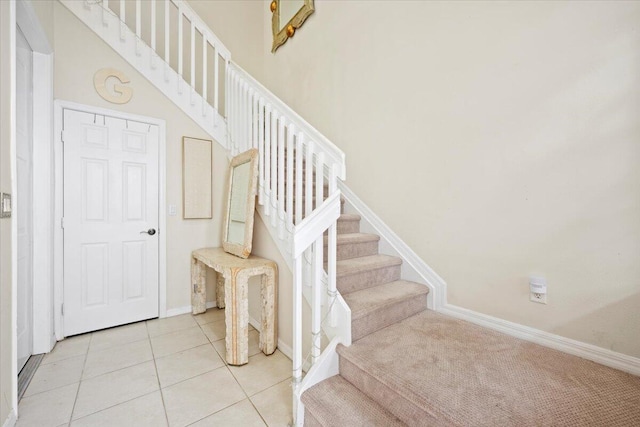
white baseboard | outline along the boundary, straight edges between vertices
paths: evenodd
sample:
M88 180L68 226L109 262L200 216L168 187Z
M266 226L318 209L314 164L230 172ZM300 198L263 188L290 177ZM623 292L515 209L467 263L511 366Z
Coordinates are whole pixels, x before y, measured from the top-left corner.
M279 338L277 344L277 349L281 351L285 356L291 360L293 359L293 351L291 347L285 343ZM255 319L249 316L249 324L255 328L259 333L261 329L261 324ZM302 369L306 372L311 368L310 362L306 361L303 365Z
M171 317L189 313L193 312L192 311L192 307L190 304L189 306L185 306L166 310L166 316L164 317ZM217 307L217 305L215 301L211 301L206 303L206 309Z
M15 410L12 410L3 424L3 427L14 427L17 421L17 418Z
M640 359L582 342L497 318L453 305L448 304L436 311L454 317L531 342L592 361L606 366L640 376Z
M428 305L430 309L436 310L446 304L447 290L447 283L429 266L359 198L355 194L344 182L338 180L338 187L346 199L346 211L352 210L356 212L362 217L361 226L361 231L377 233L380 237L380 252L398 256L403 259L402 272L403 279L425 284L430 288L428 299Z

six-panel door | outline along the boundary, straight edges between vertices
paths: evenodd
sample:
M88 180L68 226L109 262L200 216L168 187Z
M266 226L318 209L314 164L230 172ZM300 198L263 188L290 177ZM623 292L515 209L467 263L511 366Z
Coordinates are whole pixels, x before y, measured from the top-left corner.
M151 318L158 316L158 233L146 233L151 229L158 230L158 189L159 133L156 125L65 109L63 138L64 156L64 335L68 336Z

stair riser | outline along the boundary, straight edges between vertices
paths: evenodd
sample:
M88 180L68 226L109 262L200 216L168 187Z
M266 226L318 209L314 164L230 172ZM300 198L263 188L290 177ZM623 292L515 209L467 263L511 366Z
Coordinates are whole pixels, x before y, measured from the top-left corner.
M351 243L339 244L337 247L337 260L342 260L378 254L378 241L370 241L372 242ZM326 253L326 245L325 247L325 255Z
M426 309L427 307L427 293L419 297L414 296L406 300L390 304L366 316L352 321L352 340L355 341L365 336L390 325L405 319Z
M394 265L375 269L367 270L346 276L337 277L337 287L341 294L346 294L365 289L386 283L395 281L400 279L401 275L401 265Z
M441 420L436 419L433 415L410 402L365 371L361 370L354 364L340 355L339 360L339 373L353 385L409 426L448 426Z
M337 234L359 233L360 229L360 220L338 220L337 227Z

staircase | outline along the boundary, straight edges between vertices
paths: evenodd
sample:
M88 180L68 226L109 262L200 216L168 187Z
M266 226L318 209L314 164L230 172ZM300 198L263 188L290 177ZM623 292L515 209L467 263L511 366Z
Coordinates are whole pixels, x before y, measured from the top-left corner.
M398 257L380 254L378 250L379 236L360 232L360 214L342 214L338 220L336 285L338 290L351 310L351 320L352 348L357 348L358 340L421 312L427 310L427 295L429 290L426 286L413 282L401 280L401 270L402 260ZM343 369L347 347L339 346L338 351L340 358L340 374L319 383L302 394L302 401L305 406L304 424L308 426L361 425L376 425L383 426L404 425L393 414L377 403L353 384L357 384L357 379L349 377Z

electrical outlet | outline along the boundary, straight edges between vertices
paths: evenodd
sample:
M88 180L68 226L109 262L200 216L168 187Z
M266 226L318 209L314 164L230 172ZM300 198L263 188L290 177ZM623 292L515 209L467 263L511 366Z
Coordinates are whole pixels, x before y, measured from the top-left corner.
M547 304L547 294L536 293L534 292L530 292L530 301L543 304Z
M168 207L168 212L169 216L176 216L177 214L177 206L175 205L171 205L171 203Z

